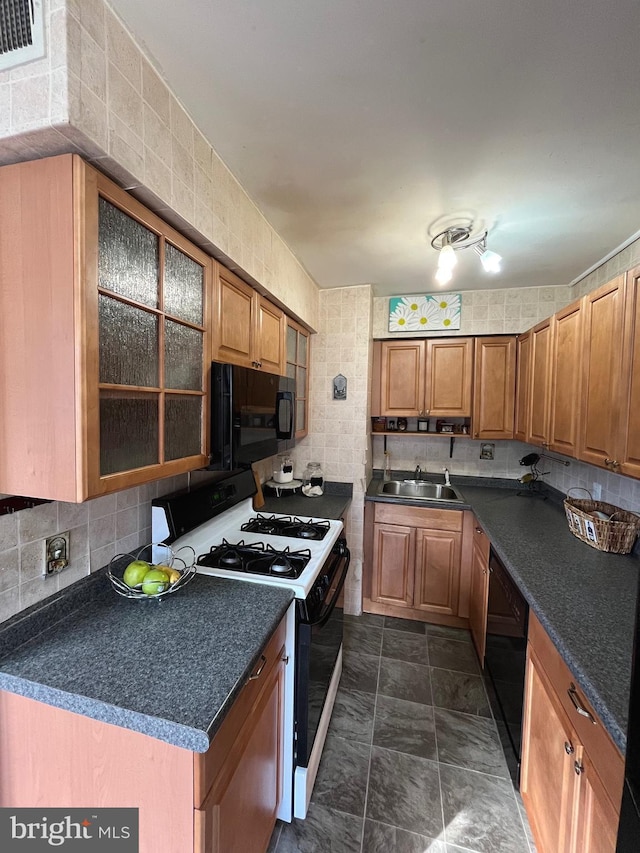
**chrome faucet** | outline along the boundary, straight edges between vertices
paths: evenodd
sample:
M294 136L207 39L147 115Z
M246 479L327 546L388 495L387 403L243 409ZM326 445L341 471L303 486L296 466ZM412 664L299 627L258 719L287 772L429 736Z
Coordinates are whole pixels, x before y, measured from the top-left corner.
M414 479L419 480L423 479L422 478L422 473L420 465L417 465L414 474Z
M451 485L450 480L450 476L448 468L444 467L443 469L445 477L445 483L446 487Z

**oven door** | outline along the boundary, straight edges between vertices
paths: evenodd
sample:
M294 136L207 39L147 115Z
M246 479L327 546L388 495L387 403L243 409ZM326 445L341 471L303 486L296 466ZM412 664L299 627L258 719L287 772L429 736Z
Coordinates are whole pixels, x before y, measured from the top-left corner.
M330 719L341 672L342 659L343 609L338 603L350 562L350 555L345 540L339 540L333 547L331 555L307 601L299 602L296 638L295 745L294 750L295 775L294 816L304 818L312 790Z

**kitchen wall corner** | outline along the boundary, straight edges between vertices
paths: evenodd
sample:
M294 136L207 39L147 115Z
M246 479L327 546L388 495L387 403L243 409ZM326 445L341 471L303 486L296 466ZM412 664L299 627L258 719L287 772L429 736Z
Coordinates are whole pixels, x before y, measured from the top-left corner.
M351 555L351 566L345 587L345 609L347 613L360 614L362 606L362 577L364 496L371 469L369 425L372 361L372 289L370 284L320 291L319 323L318 332L311 341L309 435L299 442L292 454L295 461L294 474L300 477L308 461L317 461L322 465L326 480L353 483L353 497L346 520L347 537ZM332 394L332 379L341 372L348 381L346 400L334 400Z

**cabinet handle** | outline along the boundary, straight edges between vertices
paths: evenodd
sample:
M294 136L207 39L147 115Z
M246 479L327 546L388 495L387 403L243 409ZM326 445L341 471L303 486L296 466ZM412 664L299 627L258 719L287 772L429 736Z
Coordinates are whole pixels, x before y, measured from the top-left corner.
M481 535L484 535L484 532L482 528L478 527L476 527L475 530L475 532Z
M572 682L567 691L568 695L578 714L587 718L595 725L598 723L593 716L581 703L578 697L577 690L574 684Z
M289 655L283 655L281 659L284 663L286 665L288 665L289 661Z
M574 764L574 770L577 776L581 775L584 771L584 767L581 761L575 759Z
M564 749L567 755L572 755L575 751L574 747L573 746L570 741L565 741L564 745Z
M249 680L257 680L260 676L267 662L266 656L260 655L261 661L259 665L257 670L251 675L250 674Z
M620 464L618 460L605 458L607 459L604 460L606 466L611 468L615 470L616 469L620 467Z

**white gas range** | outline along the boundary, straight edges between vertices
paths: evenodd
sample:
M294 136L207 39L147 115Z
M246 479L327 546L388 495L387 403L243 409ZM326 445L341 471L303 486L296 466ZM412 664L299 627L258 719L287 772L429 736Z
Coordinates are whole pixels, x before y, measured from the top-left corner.
M306 516L256 513L251 500L257 489L251 471L241 471L188 493L154 499L152 510L152 537L154 543L165 542L176 550L188 545L195 551L198 573L236 580L291 588L296 600L287 617L287 653L293 665L286 669L284 741L288 745L283 766L285 786L279 818L290 822L292 816L305 818L342 670L342 610L338 602L349 565L350 555L342 534L343 522Z

